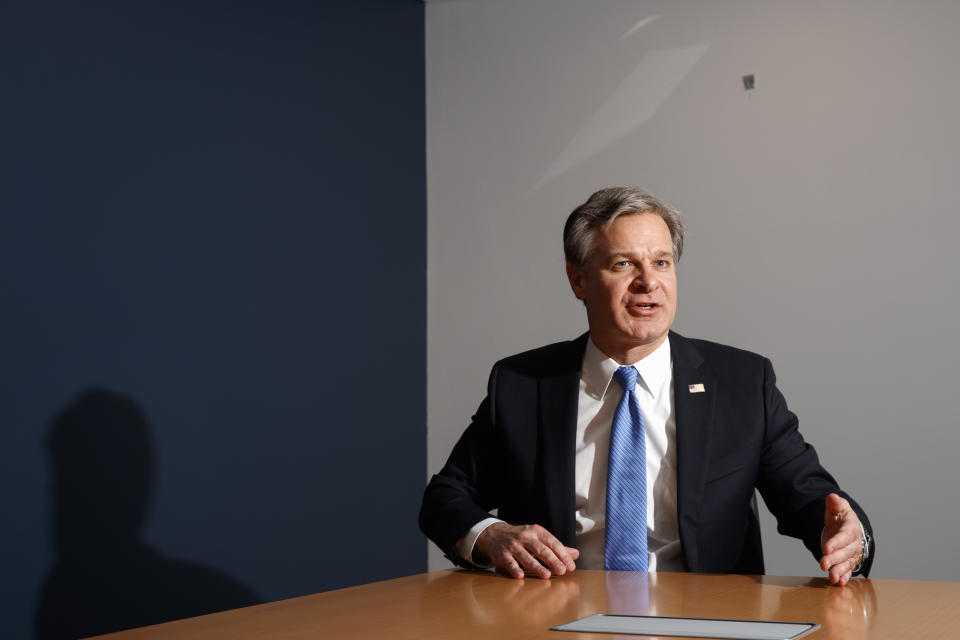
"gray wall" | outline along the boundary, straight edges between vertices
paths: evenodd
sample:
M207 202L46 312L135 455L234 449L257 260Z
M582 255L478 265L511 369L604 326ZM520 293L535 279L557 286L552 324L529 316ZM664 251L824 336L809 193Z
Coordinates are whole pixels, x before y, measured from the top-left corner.
M952 541L960 523L953 462L960 447L952 366L960 355L955 294L960 265L955 191L960 131L953 123L960 109L959 42L960 6L947 2L669 2L537 0L435 1L427 4L428 222L428 474L437 471L480 400L491 362L518 350L574 336L586 328L584 313L565 282L560 240L564 216L597 188L612 184L641 184L680 208L688 224L688 249L679 266L680 302L676 328L682 333L732 344L771 356L783 391L826 465L871 514L880 548L875 577L943 579L960 578L960 557ZM769 573L817 574L817 566L798 542L779 538L768 514L763 522ZM745 92L741 77L755 74L756 89ZM432 549L431 567L445 566Z
M417 0L345 0L326 2L71 2L5 3L0 11L0 168L0 505L0 637L29 638L35 612L74 636L260 600L274 600L424 571L427 557L416 523L425 459L425 156L422 3ZM390 543L383 546L382 522L391 522ZM80 394L99 386L115 395Z

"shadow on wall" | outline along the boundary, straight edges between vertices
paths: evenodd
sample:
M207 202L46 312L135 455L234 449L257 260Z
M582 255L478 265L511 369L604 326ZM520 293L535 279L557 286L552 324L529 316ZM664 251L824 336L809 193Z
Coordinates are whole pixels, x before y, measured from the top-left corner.
M130 398L101 390L84 391L55 417L46 445L53 464L53 521L57 560L40 593L35 616L36 638L41 639L85 637L260 603L259 599L249 588L212 568L166 558L144 544L140 537L152 492L153 454L149 426L144 415Z

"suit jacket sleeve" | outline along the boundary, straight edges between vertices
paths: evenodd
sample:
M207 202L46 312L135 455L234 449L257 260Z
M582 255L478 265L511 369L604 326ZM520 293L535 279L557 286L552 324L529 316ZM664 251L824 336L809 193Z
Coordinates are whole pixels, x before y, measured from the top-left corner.
M823 530L826 496L832 492L842 496L849 501L865 529L872 537L872 529L865 512L850 496L841 490L832 476L823 468L813 447L804 441L797 427L797 418L787 407L785 399L776 386L776 378L770 361L764 358L763 385L764 410L766 415L757 486L765 502L777 520L779 533L799 538L818 560L822 557L821 534ZM875 550L857 573L868 576L875 551Z
M477 523L490 516L489 510L499 505L503 478L497 473L495 423L492 407L496 405L496 388L498 369L495 365L490 375L487 397L482 401L469 426L460 438L441 471L432 477L425 491L419 517L420 529L456 564L466 567L474 566L457 554L455 547L457 541Z

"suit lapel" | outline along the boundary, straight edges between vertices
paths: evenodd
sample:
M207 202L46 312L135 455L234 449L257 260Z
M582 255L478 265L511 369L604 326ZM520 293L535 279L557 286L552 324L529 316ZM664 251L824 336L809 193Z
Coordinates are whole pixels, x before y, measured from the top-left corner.
M671 331L670 340L673 362L674 406L677 440L678 488L678 519L680 538L688 570L697 572L699 564L697 541L698 514L702 513L701 506L713 420L717 385L717 380L692 342Z
M553 532L565 545L575 546L575 447L580 374L587 333L570 343L570 348L557 370L559 374L541 378L538 384L538 393L540 448L543 453L542 464L544 488L548 513Z

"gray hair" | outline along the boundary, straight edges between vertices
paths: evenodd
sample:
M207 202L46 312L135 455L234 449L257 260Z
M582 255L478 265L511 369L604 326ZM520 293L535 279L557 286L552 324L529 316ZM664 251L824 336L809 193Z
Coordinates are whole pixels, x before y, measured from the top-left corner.
M568 217L564 227L563 240L566 261L581 267L589 262L593 249L597 230L608 226L620 215L649 213L657 215L666 223L671 236L674 259L678 261L682 253L684 238L683 224L678 211L659 200L640 187L607 187L593 193L587 201L575 209Z

